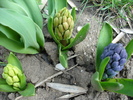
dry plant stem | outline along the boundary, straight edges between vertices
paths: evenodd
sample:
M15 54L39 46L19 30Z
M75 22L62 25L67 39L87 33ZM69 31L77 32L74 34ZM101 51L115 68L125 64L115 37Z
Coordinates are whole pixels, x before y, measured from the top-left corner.
M73 0L67 0L68 4L73 8L74 6L76 11L77 10L78 12L78 9L76 5L71 1Z
M47 2L47 0L42 0L41 4L42 3L43 4L39 5L40 10L42 10L46 4Z
M81 54L76 54L78 55L75 55L68 57L67 61L68 60L69 60L76 57L80 55Z
M112 42L112 43L116 43L127 33L121 32L119 33L121 34L118 34Z
M79 95L86 94L84 93L72 93L74 94L69 94L61 96L62 97L57 98L57 100L62 99L67 99L72 98Z
M62 72L64 71L61 71L51 76L44 80L40 82L35 85L35 88L41 85L51 79L64 73ZM67 71L68 71L76 67L78 64L77 64L72 67L66 70Z

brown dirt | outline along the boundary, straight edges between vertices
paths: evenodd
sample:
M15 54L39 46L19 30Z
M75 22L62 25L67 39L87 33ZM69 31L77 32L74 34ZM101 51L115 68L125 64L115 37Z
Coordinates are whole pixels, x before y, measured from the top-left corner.
M65 73L49 81L52 82L63 83L67 84L80 86L88 90L86 94L80 95L76 97L69 99L64 99L67 100L132 100L133 98L124 95L108 92L99 92L95 91L91 85L90 80L92 75L95 71L95 60L96 42L98 38L99 32L101 27L102 17L99 17L95 16L96 9L92 8L86 8L82 14L80 16L79 12L77 15L78 19L77 25L76 23L74 34L76 34L76 27L85 25L86 23L90 23L90 29L88 34L84 41L83 41L71 49L69 53L71 55L75 54L79 54L79 56L73 59L69 60L69 67L74 66L72 65L78 64L78 67L75 68L70 71L68 71L69 74ZM41 53L34 55L30 55L16 54L22 63L22 64L25 74L27 78L27 82L31 82L31 83L35 84L58 72L54 70L55 65L60 61L58 61L57 46L49 35L47 31L47 29L45 25L44 27L44 33L46 40L45 47L45 51ZM36 95L31 97L24 97L19 100L55 100L59 97L67 93L65 93L49 88L44 84L36 88ZM126 63L124 70L116 77L120 77L133 78L133 66L133 58L132 58ZM0 92L0 100L14 100L15 98L19 96L19 94L17 93L6 93ZM2 47L0 47L0 53L1 55L0 60L5 61L6 55L7 57L9 53L10 52ZM121 42L127 45L127 41L124 40L128 38L125 36ZM76 5L80 5L80 2L75 1ZM3 67L0 67L0 73L2 73L2 71Z

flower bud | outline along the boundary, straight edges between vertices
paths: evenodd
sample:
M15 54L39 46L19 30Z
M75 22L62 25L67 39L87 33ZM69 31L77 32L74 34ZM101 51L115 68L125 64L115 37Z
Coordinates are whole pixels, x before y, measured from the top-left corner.
M127 53L125 49L122 44L118 43L116 43L114 44L112 43L110 44L106 47L104 48L104 52L102 53L101 58L102 60L107 57L110 57L110 60L105 69L104 76L103 74L103 79L110 78L112 78L120 72L118 71L121 71L124 67L125 62L126 64L127 54Z
M8 85L12 85L14 89L19 90L20 90L21 87L20 82L21 84L20 76L21 78L23 74L21 70L17 68L17 67L10 64L7 64L6 67L5 66L2 74L2 77L5 79Z
M55 35L58 40L66 40L70 38L72 34L73 26L74 28L74 23L73 18L67 8L64 8L60 10L55 16L53 20L53 24L55 26L53 27Z

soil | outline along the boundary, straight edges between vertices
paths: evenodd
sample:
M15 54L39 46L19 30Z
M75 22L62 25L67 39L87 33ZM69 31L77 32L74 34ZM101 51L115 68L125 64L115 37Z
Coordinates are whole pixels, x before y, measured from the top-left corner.
M88 34L84 40L80 43L73 47L69 52L69 56L76 55L80 55L70 60L69 61L69 67L76 65L74 64L78 64L78 66L67 73L64 73L50 80L49 81L49 82L62 83L79 86L84 88L88 90L87 93L74 97L70 99L61 99L64 100L133 100L133 98L123 95L115 93L104 91L106 92L98 92L94 90L90 82L92 74L95 72L95 60L96 44L100 30L102 21L103 21L103 17L97 16L96 14L97 8L85 8L82 14L80 14L81 11L80 7L80 3L82 3L75 0L75 4L79 7L79 11L77 12L77 16L78 20L75 27L74 34L78 33L77 32L77 27L85 25L86 23L90 23L90 29ZM58 72L58 71L55 70L55 66L58 62L59 64L58 56L58 52L56 43L53 41L49 34L47 30L47 25L46 27L45 25L43 30L46 42L45 45L45 50L42 52L38 54L33 55L29 55L19 54L15 53L16 55L20 60L22 64L24 71L25 74L27 78L27 82L31 82L31 83L35 84ZM55 100L61 96L62 96L68 93L58 91L48 87L44 84L36 88L36 94L35 96L27 97L23 97L18 100ZM121 73L115 77L133 78L133 57L131 57L129 61L125 64L125 66L124 70L120 72ZM15 100L16 97L21 96L17 93L8 93L0 92L0 100ZM2 47L0 47L0 56L1 54L0 60L3 61L7 61L5 60L8 55L10 51L9 51ZM126 45L129 40L127 36L125 36L120 42ZM0 74L2 73L3 67L0 67Z

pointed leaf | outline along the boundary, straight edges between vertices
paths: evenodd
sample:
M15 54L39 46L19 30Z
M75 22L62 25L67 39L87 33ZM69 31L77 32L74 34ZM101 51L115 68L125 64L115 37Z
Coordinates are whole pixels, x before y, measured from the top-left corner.
M89 28L89 24L86 24L78 33L75 38L71 41L69 45L63 48L62 50L66 50L79 43L84 40L88 32Z
M48 0L48 12L49 16L52 16L53 17L55 13L55 0Z
M25 90L23 91L19 91L19 93L23 96L31 96L35 95L35 88L33 84L29 83L28 84Z
M32 17L32 19L42 30L43 26L43 22L42 15L40 11L40 9L36 1L37 0L23 0L27 6L30 13Z
M128 58L127 58L128 60L131 56L133 52L133 38L128 44L125 49L126 49L127 55L128 53Z
M108 81L114 80L112 81L116 80L116 82L118 82L124 86L123 88L117 91L111 91L114 92L127 95L128 96L132 96L133 98L133 79L111 79ZM109 89L109 91L110 91L110 90Z
M76 19L76 13L75 8L72 8L71 14L73 18L74 22Z
M28 54L35 54L39 52L35 49L33 48L24 48L24 47L23 43L17 42L9 39L0 32L0 45L1 45L10 50L14 52Z
M59 57L60 63L61 63L63 67L68 68L67 55L67 51L61 51L61 46L59 46Z
M102 87L106 90L113 91L121 90L124 86L124 85L118 82L101 82Z
M62 9L62 8L67 7L67 0L55 0L55 7L56 13Z
M101 81L102 78L105 70L106 66L108 63L110 59L109 57L105 57L107 58L103 59L98 69L99 73L99 80Z
M103 89L100 82L99 77L99 72L95 72L92 76L91 81L91 83L94 89L98 91L101 91L102 93Z
M96 69L97 71L99 67L101 62L101 58L100 57L104 49L104 47L105 47L112 42L112 35L113 37L112 33L112 29L108 23L104 23L100 32L99 38L97 43L97 47L96 58Z
M13 64L12 65L17 67L22 71L23 71L22 68L22 66L18 58L11 52L8 57L8 59L7 59L9 64Z

